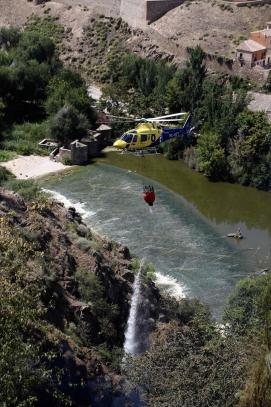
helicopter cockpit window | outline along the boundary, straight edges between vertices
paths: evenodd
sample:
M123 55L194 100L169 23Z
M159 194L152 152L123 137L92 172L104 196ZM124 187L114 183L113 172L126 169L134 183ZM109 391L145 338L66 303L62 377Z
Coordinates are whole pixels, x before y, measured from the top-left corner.
M126 143L131 143L133 135L128 133L129 134L124 134L122 138Z
M136 143L137 141L137 135L134 135L133 138L133 143Z
M141 142L143 142L147 141L148 137L146 134L141 134Z

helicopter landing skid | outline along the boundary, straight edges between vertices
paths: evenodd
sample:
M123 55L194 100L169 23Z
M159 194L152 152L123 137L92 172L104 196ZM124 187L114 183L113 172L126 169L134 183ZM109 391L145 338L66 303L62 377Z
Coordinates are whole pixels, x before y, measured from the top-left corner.
M120 154L132 154L138 156L143 156L153 154L160 154L157 150L157 148L155 147L151 147L151 148L139 150L122 150Z

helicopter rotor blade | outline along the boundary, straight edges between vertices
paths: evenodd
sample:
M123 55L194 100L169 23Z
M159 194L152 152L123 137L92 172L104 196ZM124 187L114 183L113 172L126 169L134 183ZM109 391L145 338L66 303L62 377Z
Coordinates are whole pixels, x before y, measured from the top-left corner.
M168 119L160 120L154 119L156 120L152 120L152 122L157 123L173 122L180 122L181 119Z
M175 118L177 117L186 115L188 113L183 112L181 113L172 114L168 115L162 116L150 118L145 119L143 120L152 121L156 121L158 120L163 121L163 119Z

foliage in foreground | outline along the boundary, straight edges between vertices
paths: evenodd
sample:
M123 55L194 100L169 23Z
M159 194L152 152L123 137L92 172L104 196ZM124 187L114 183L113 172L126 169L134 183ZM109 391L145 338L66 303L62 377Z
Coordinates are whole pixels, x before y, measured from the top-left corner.
M130 360L131 365L127 372L130 381L143 390L150 406L159 407L173 405L186 407L199 407L203 406L218 407L226 406L251 407L271 407L271 371L270 367L271 343L271 275L265 275L255 278L251 278L240 282L231 296L225 312L223 333L216 327L206 311L198 303L184 300L177 304L170 300L169 305L170 309L177 311L181 322L171 322L155 333L151 347L145 354Z

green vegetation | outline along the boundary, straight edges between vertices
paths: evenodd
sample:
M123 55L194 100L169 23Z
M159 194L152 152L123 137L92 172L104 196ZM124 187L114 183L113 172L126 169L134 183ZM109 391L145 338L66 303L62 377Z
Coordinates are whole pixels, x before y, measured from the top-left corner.
M114 326L114 320L116 320L118 316L119 312L117 305L108 303L105 298L105 289L103 286L102 282L96 275L88 272L87 270L78 269L75 275L75 278L78 283L79 292L83 300L90 305L92 310L97 317L98 321L100 325L100 334L106 342L114 344L117 336Z
M130 361L131 365L127 372L130 381L137 386L141 386L148 400L149 405L156 407L171 405L180 405L185 407L216 406L234 406L238 407L259 406L269 407L271 403L270 381L271 377L269 360L270 356L271 320L270 308L271 300L271 282L270 275L265 275L260 277L248 279L240 282L230 299L229 304L225 312L223 334L214 324L207 310L196 301L183 300L178 303L171 299L165 300L165 307L178 313L178 317L181 323L177 320L171 322L160 331L156 332L150 349L144 354Z
M0 42L2 46L0 53L0 79L1 83L0 96L0 150L5 151L15 151L20 154L28 155L34 153L42 154L43 152L38 146L39 141L50 136L64 142L84 136L87 130L95 120L95 116L91 106L91 101L87 94L86 85L79 75L64 68L58 57L57 44L61 41L64 31L63 27L59 25L50 17L43 19L34 17L29 20L27 27L23 32L13 28L8 29L4 28L0 29ZM58 131L62 125L65 129L65 135ZM4 159L10 153L1 153Z

